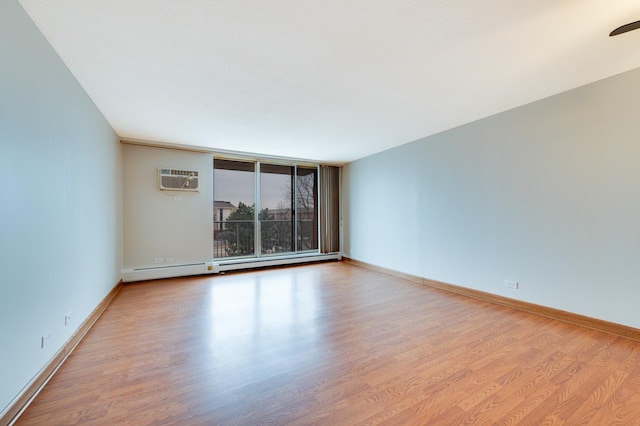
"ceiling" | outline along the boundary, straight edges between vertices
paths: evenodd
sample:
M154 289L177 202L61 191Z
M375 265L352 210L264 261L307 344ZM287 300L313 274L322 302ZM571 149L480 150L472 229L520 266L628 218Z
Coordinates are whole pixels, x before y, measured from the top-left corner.
M640 67L640 30L609 38L610 30L640 18L640 2L634 0L607 2L600 0L270 0L19 0L22 5L121 138L331 162L347 162L632 69Z

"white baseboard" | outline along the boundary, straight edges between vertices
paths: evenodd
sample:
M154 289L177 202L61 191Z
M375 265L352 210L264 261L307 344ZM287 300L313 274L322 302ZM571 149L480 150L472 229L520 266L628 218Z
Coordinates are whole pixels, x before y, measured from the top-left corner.
M131 282L184 276L219 273L219 265L213 262L202 262L183 265L176 265L157 267L151 267L127 269L122 270L122 276L123 282Z
M324 254L312 253L314 254L306 254L283 257L285 256L278 257L278 256L255 258L240 259L228 260L229 261L221 260L219 263L219 272L256 268L275 266L282 266L320 261L337 260L341 259L341 255L338 253Z
M301 254L290 256L277 256L254 258L223 260L212 262L202 262L190 264L126 269L122 269L122 278L123 282L131 282L196 275L216 274L221 272L275 266L281 266L320 261L335 260L341 260L342 257L340 253L323 254L312 253L310 254Z

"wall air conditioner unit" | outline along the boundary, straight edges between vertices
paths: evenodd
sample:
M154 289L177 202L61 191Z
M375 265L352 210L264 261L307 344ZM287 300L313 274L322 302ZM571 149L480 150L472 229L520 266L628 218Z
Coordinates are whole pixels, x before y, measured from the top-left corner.
M199 191L199 171L180 170L164 168L158 168L158 184L159 190L170 191L188 191L195 192Z

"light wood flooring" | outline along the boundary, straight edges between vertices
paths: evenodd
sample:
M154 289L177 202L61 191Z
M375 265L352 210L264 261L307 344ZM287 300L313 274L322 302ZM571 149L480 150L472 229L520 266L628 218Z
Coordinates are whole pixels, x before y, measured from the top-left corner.
M640 343L634 341L441 291L342 262L203 277L165 280L125 285L98 322L18 421L19 425L121 424L238 425L413 425L417 424L538 425L629 425L640 424Z

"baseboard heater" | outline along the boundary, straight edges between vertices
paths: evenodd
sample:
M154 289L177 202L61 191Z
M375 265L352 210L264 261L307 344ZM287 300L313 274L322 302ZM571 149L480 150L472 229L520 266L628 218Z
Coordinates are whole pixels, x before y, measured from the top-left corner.
M337 260L341 260L341 254L337 253L323 254L314 254L298 255L283 257L274 256L270 257L253 258L247 259L226 260L221 260L218 265L220 272L246 269L276 266L281 266L312 262L320 261Z
M122 270L122 276L123 282L130 282L148 280L186 276L219 273L218 265L213 262L202 262L197 263L156 267L147 267L128 269Z
M342 257L340 253L331 253L329 254L316 254L298 255L283 257L268 257L244 259L222 260L219 262L204 262L178 265L134 268L130 269L124 269L122 272L122 278L123 282L132 282L186 276L197 275L216 274L221 272L275 266L281 266L320 261L338 260Z

